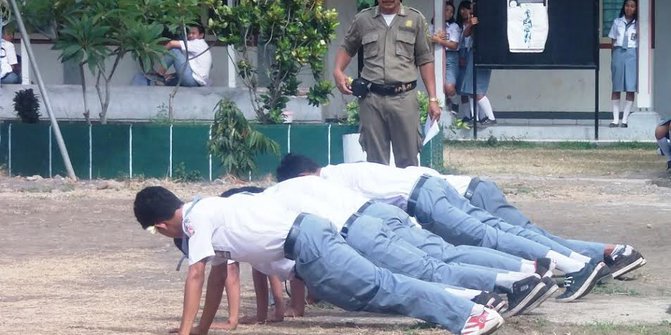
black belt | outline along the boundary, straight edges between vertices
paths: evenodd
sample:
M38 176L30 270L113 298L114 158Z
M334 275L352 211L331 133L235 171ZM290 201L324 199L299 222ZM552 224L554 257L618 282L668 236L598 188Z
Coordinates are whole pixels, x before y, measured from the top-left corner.
M386 96L392 96L400 94L406 92L410 91L416 88L417 84L417 81L412 81L412 82L392 84L379 84L371 83L369 90L374 93L379 95Z
M342 227L340 233L343 238L346 239L348 235L349 229L352 223L358 219L369 206L373 204L373 201L368 201L360 207L357 211L357 212L351 215L346 221Z
M480 178L476 177L473 177L470 182L464 195L464 197L470 201L478 184L480 183Z
M422 175L417 182L413 188L413 189L408 199L407 208L406 212L411 216L415 216L415 211L417 200L419 193L420 189L429 177L428 175Z
M296 218L286 237L283 249L285 258L292 260L295 260L294 251L296 240L300 232L300 226L304 217L308 214L300 213Z

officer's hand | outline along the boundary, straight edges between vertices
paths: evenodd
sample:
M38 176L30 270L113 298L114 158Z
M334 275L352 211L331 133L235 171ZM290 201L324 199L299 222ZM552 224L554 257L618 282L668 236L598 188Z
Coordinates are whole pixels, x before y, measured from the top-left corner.
M438 102L430 102L429 104L429 108L428 113L430 118L436 122L440 120L441 114L441 109Z
M470 19L470 24L473 25L477 25L479 22L478 18L474 16L473 15Z
M346 95L350 95L352 94L351 87L352 78L348 78L342 71L336 71L338 72L334 72L334 78L336 85L336 86L341 93Z

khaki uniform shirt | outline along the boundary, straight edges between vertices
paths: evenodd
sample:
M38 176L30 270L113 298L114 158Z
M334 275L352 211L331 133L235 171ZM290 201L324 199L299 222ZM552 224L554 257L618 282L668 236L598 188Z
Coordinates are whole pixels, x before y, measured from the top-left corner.
M389 84L410 82L416 80L418 75L417 67L434 61L433 51L428 34L428 26L423 15L415 9L401 5L400 9L388 27L377 6L362 11L356 15L346 35L342 46L350 56L354 57L361 46L363 46L364 64L361 77L377 84Z

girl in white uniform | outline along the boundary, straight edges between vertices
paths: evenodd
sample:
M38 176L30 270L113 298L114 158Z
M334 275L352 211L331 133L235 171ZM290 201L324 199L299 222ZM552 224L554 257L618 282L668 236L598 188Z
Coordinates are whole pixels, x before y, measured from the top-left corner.
M611 65L612 81L612 100L613 120L608 127L628 127L628 119L637 89L637 26L638 22L637 0L624 0L619 16L614 21L608 36L612 39L612 61ZM623 115L621 123L619 119L621 92L626 92L626 98L623 110Z
M457 23L454 18L455 6L449 1L445 3L444 11L445 21L445 30L438 30L431 38L432 42L440 45L444 47L446 52L446 66L444 87L444 91L446 95L446 104L451 110L451 105L450 100L457 94L456 89L457 78L459 69L459 43L461 39L462 29Z

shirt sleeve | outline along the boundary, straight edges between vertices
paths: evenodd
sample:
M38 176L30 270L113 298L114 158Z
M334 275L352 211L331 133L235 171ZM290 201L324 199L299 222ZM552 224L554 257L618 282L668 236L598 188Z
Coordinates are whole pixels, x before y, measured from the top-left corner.
M208 220L201 218L200 219L195 212L184 219L183 225L184 233L189 237L188 246L188 250L189 264L191 265L215 255L215 254L211 239L212 233L212 227Z
M14 44L12 42L4 41L2 41L4 48L5 46L7 61L9 65L14 65L18 64L18 62Z
M617 40L617 33L618 19L616 19L614 20L609 32L608 37L614 40Z
M457 24L450 24L448 28L449 37L448 40L457 43L459 43L461 39L461 30Z
M362 35L360 31L359 24L359 15L357 15L349 27L345 35L343 43L341 46L347 52L350 57L354 57L361 46L362 39Z
M415 65L420 66L434 61L432 46L430 42L430 37L428 29L428 25L424 17L420 15L418 21L418 26L415 45Z

